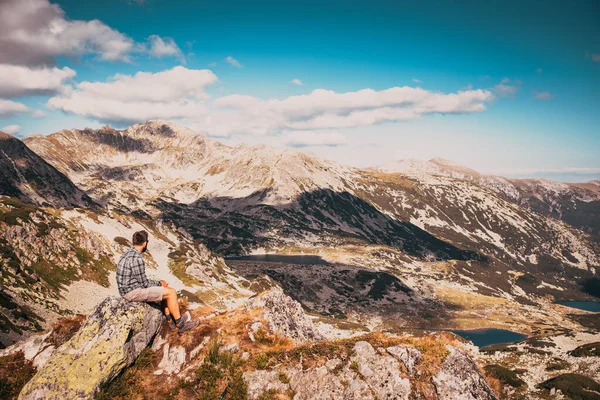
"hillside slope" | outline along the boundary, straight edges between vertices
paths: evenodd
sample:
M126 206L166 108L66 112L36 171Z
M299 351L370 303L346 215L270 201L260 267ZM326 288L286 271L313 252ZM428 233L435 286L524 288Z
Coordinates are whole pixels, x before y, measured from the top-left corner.
M67 208L80 207L95 207L93 201L70 181L67 177L32 151L18 139L10 135L0 132L0 195L12 196L33 204Z

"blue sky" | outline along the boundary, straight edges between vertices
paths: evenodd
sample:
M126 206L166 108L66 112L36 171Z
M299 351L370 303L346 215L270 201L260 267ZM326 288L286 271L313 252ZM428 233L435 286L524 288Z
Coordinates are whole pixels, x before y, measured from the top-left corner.
M0 41L0 67L12 74L30 74L33 84L16 78L11 88L0 87L0 99L25 105L27 111L0 111L0 129L7 126L18 136L109 124L123 128L141 118L162 118L174 120L227 143L264 143L279 147L295 147L351 165L370 166L396 159L444 157L482 172L581 181L600 178L600 6L596 1L556 2L484 2L320 1L286 2L276 1L107 0L100 2L35 0L37 9L25 9L15 0L2 3L2 15L20 23L13 15L44 14L44 21L59 21L62 31L51 39L37 27L13 25L12 31L23 29L32 39L14 55L14 48ZM163 90L165 83L174 91L171 95L144 93ZM50 74L62 77L51 87L47 84ZM189 73L180 85L168 82ZM401 87L421 88L417 90L384 91ZM90 85L85 83L108 83L107 87ZM135 75L140 71L150 73L144 78Z

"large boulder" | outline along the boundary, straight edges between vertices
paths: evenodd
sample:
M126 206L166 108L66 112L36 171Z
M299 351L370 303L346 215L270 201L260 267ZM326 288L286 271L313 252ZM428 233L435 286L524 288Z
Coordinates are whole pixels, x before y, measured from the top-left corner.
M25 386L19 395L19 399L92 399L100 385L113 379L124 368L130 365L147 346L160 328L163 318L160 310L143 303L132 303L117 297L108 297L99 304L86 319L77 333L69 340L56 349L36 374Z
M432 379L437 393L440 400L453 400L457 399L468 400L495 400L497 399L488 385L486 380L479 371L474 361L463 351L451 346L448 346L450 353L442 364L439 371Z
M283 292L280 288L276 287L275 288L253 300L249 306L252 308L263 308L263 318L268 322L270 330L298 342L321 340L325 338L318 331L309 317L304 312L301 305Z

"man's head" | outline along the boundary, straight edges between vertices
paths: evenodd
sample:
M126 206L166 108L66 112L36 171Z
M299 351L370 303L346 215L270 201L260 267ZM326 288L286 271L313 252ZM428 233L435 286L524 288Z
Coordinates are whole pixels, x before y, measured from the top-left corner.
M133 234L132 241L133 246L141 252L143 253L147 250L148 240L148 232L144 230L140 231L138 231Z

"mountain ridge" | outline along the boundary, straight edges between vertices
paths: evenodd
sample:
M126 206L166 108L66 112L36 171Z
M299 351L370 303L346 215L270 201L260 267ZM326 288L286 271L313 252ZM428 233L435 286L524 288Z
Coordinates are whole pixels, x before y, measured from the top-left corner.
M428 161L412 160L397 160L371 169L387 173L401 173L411 176L418 176L432 174L467 180L494 191L510 201L535 212L562 220L577 228L596 235L600 235L600 186L594 181L578 183L568 183L542 179L515 179L494 175L483 174L471 169L443 159L435 158Z

